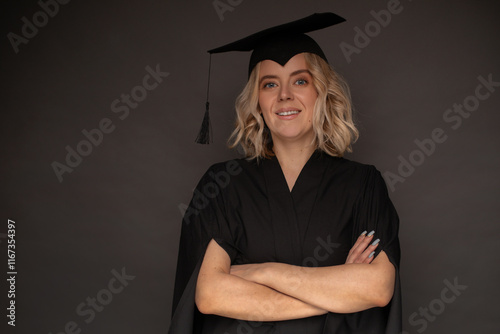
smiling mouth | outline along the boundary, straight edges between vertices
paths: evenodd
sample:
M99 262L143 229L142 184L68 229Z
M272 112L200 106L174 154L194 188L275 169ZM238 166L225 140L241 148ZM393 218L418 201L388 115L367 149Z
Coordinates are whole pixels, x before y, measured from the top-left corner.
M300 113L300 110L289 110L291 111L278 112L277 115L282 116L287 116L296 114Z

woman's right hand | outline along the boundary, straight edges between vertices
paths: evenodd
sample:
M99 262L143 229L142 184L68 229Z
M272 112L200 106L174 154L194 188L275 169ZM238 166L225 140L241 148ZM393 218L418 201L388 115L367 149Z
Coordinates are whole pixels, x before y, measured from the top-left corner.
M373 240L374 230L369 233L365 230L358 238L356 242L350 250L347 258L345 264L356 263L366 263L368 264L372 262L374 258L375 250L378 246L380 239Z

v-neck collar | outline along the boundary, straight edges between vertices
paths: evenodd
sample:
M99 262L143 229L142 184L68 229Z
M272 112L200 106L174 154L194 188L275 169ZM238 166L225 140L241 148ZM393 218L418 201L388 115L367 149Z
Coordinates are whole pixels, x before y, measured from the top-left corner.
M319 162L323 158L323 154L320 150L315 150L312 154L300 172L290 193L292 195L300 191L303 187L305 183L310 182L314 182L318 177L322 178L322 173L318 170L317 170L320 166ZM282 171L283 177L284 179L284 174Z
M307 175L307 170L314 168L318 161L322 156L323 153L319 150L314 150L311 155L302 168L291 190L288 186L288 184L282 168L280 163L276 156L271 158L273 164L276 164L279 170L280 179L279 183L284 183L290 194L293 194L295 189L296 189L298 184L301 183L304 176L302 175Z

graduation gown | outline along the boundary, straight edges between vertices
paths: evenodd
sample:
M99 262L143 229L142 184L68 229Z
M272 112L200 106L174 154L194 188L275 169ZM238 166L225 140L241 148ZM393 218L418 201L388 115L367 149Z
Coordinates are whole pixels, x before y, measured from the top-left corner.
M277 158L259 160L233 160L211 166L201 179L183 219L178 259L170 334L207 333L233 334L248 333L318 334L387 333L400 334L402 325L399 273L400 251L398 236L398 216L388 196L386 185L379 171L374 167L335 157L316 151L307 162L290 192ZM396 269L396 281L392 301L385 307L377 307L351 314L329 313L325 315L293 320L270 322L249 322L211 315L203 315L198 311L194 301L197 277L206 248L210 240L214 239L230 256L232 264L278 262L302 266L331 266L344 264L349 251L361 233L374 230L380 241L375 256L383 250Z

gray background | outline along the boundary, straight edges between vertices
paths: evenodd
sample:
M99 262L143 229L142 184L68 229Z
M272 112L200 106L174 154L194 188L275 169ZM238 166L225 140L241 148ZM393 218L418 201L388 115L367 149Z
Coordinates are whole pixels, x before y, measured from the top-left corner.
M388 1L317 0L305 2L232 0L232 8L219 17L212 1L72 1L59 7L59 12L15 53L6 35L10 32L21 34L23 15L32 22L32 16L41 9L36 1L6 1L2 2L1 83L2 104L1 139L1 205L2 219L0 227L2 324L10 333L62 333L67 322L74 321L83 333L166 333L169 323L182 205L188 203L197 181L210 164L240 155L224 146L232 127L234 99L245 83L248 53L214 55L212 64L211 107L215 142L207 147L193 143L204 112L208 59L207 50L264 28L318 12L333 11L347 18L347 23L310 34L320 43L334 67L343 74L351 86L361 137L348 158L377 166L380 171L398 173L399 155L406 159L418 148L413 141L429 138L434 128L442 128L447 139L390 193L401 217L402 276L404 304L403 322L406 333L498 333L499 231L499 125L500 86L455 130L443 118L445 111L474 93L480 76L500 82L498 1L461 1L401 0L402 11L348 62L339 46L343 42L354 45L355 27L362 29L374 19L370 11L386 9ZM103 118L109 118L115 127L88 156L59 182L51 166L54 161L64 163L67 144L73 148L84 138L81 131L95 129ZM17 223L17 328L6 327L6 234L8 217ZM171 73L122 121L109 105L141 83L148 65L154 68L158 63L162 71ZM76 311L76 306L108 287L114 269L136 277L88 323ZM446 281L455 281L468 287L450 304L439 302ZM431 306L435 310L427 320L417 312Z

